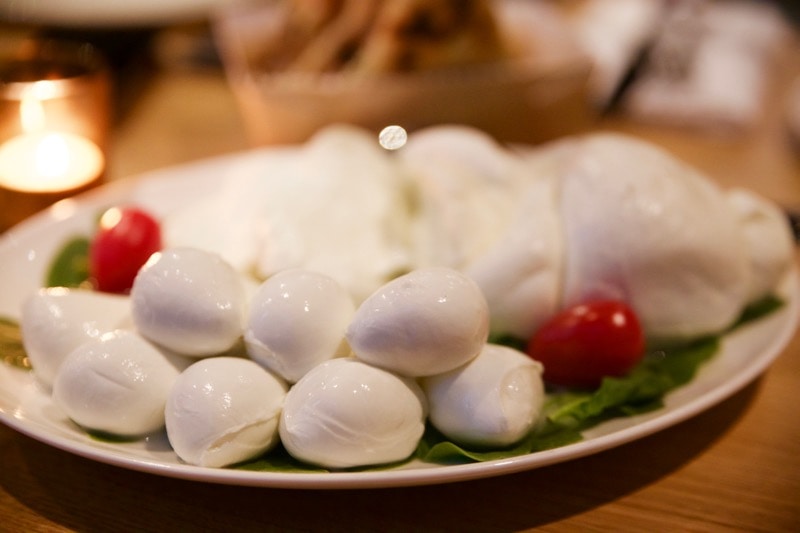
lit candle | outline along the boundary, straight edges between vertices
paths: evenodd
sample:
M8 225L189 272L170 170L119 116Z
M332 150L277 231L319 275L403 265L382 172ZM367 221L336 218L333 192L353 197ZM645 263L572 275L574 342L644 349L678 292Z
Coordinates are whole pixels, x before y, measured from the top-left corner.
M69 133L51 133L41 132L23 134L15 137L0 146L0 186L10 189L28 192L55 192L76 189L89 183L99 177L104 167L104 155L97 145L85 138Z
M99 147L90 140L72 133L48 131L46 119L41 100L50 97L53 91L51 82L41 81L33 84L27 91L20 104L20 122L23 132L0 145L0 186L19 191L37 193L47 193L73 190L88 184L99 177L104 167L104 156Z
M102 56L85 43L45 40L31 40L19 48L13 56L4 57L0 65L0 231L4 231L28 217L61 200L88 190L102 182L107 164L104 148L107 133L110 89L107 66Z

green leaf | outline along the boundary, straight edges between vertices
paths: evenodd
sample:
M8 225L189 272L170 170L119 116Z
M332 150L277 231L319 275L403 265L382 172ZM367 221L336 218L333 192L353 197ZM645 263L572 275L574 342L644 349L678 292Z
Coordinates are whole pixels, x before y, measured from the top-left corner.
M667 355L662 352L651 355L644 360L627 376L620 378L606 378L596 391L560 390L549 394L544 409L544 421L517 445L505 449L481 450L461 446L449 441L433 428L429 427L418 450L418 457L423 460L440 464L454 464L503 459L559 447L583 440L581 431L612 418L625 417L645 413L662 407L662 400L665 394L691 380L701 365L715 354L720 346L718 338L710 337L673 351Z
M74 237L65 244L53 259L45 281L47 287L77 287L86 282L89 277L88 259L89 247L89 239L82 236Z
M548 426L532 432L525 438L514 446L498 449L472 449L453 443L431 428L427 431L423 440L429 441L425 452L418 457L425 461L440 464L458 464L506 459L534 452L542 451L567 445L580 441L582 437L578 431L562 428L555 428Z
M547 414L548 420L557 425L568 428L585 428L609 418L644 412L660 407L660 402L664 395L691 380L701 365L712 357L719 349L719 337L708 337L694 342L680 349L676 348L669 353L661 351L649 355L624 378L605 378L597 390L589 394L582 395L570 392Z
M503 449L470 449L451 442L432 426L428 424L422 439L423 444L419 447L417 456L422 460L440 464L458 464L468 462L478 462L505 458L528 453L528 444L524 442L512 447Z
M757 320L775 311L784 305L785 301L773 294L771 294L747 306L742 313L739 318L730 329L730 331L750 322Z
M499 334L491 333L488 340L489 343L502 345L513 348L524 353L525 353L527 346L527 342L519 337L507 334Z
M276 448L254 460L243 462L233 466L236 470L277 472L300 473L328 472L328 470L301 462L290 456L283 446L279 444Z

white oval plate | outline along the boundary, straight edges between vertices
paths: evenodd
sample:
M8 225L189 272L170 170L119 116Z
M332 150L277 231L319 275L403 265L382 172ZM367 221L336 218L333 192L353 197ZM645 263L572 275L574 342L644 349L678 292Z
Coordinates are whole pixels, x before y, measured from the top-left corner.
M197 20L207 17L213 9L232 0L48 0L0 0L0 17L13 22L45 24L59 26L98 27L124 27L158 25L186 20Z
M53 446L96 461L159 475L217 483L267 487L332 489L423 485L489 477L537 468L596 453L652 434L700 413L735 393L761 374L782 351L794 334L800 307L797 275L794 271L780 291L788 304L764 319L738 329L724 339L721 351L703 368L692 382L668 395L662 409L640 416L612 420L584 432L584 441L555 449L497 461L451 466L412 463L397 469L361 472L331 473L274 473L195 467L181 463L172 451L164 435L130 443L107 443L92 439L70 422L51 402L47 393L38 386L30 373L0 363L0 420L20 432ZM161 216L187 200L207 194L228 174L255 170L268 150L259 150L158 171L138 179L115 183L98 189L75 200L67 200L19 225L0 237L0 315L18 318L21 301L41 283L55 251L73 234L88 235L99 209L115 204L136 202Z

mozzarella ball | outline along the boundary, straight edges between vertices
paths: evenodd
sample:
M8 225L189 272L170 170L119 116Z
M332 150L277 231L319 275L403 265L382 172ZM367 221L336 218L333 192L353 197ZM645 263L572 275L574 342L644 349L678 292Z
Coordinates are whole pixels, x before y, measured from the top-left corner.
M154 342L178 353L190 356L201 357L221 353L231 348L241 338L246 312L246 301L243 281L235 270L217 254L193 248L171 248L154 254L137 274L130 293L134 323L141 334Z
M753 192L738 188L728 191L727 199L737 213L746 241L751 270L750 283L748 294L748 303L764 297L774 291L791 267L794 253L794 244L790 226L786 216L776 205Z
M423 393L416 382L351 358L340 358L324 362L311 370L292 387L287 396L280 424L280 438L287 451L298 460L333 469L389 463L404 460L414 452L424 431L427 409Z
M488 338L489 324L488 306L482 292L475 282L460 272L447 268L434 267L415 270L386 284L361 304L348 328L346 336L356 357L365 362L411 377L437 374L460 366L476 356Z
M409 138L403 149L396 152L397 163L406 171L414 187L415 199L414 217L409 227L410 244L418 266L445 266L461 270L491 247L515 218L518 194L530 179L521 159L484 132L471 127L454 125L438 125L416 131Z
M167 399L165 412L168 440L178 456L189 464L210 467L222 467L257 457L270 449L277 443L279 418L287 387L285 382L248 359L232 357L214 357L195 362L178 377Z
M344 338L345 331L355 311L355 305L349 293L333 279L321 273L293 269L278 273L262 283L252 298L244 336L247 352L253 360L292 383L298 380L313 367L326 360L349 354L349 348Z
M164 427L164 411L166 400L173 383L185 364L180 358L168 356L137 334L129 331L119 330L105 334L82 345L69 354L62 364L53 384L53 400L74 422L87 429L122 436L138 436L156 431Z
M478 356L464 366L442 374L424 378L421 382L429 403L431 423L443 434L455 442L463 445L483 447L500 447L513 444L529 433L537 423L544 403L545 394L542 378L542 365L520 352L506 346L487 344Z
M408 223L407 192L405 177L388 153L378 145L372 132L350 125L337 124L320 129L308 142L259 152L256 157L237 161L218 181L220 185L215 194L188 201L165 217L163 225L167 242L217 251L242 272L252 272L263 280L288 268L301 268L325 273L335 279L359 302L397 272L409 270L410 259L406 246L406 227ZM346 242L346 253L341 250Z
M746 302L751 273L746 242L737 216L720 189L697 171L656 147L636 139L614 134L589 136L575 152L561 175L560 207L564 225L565 260L563 294L565 307L595 299L621 299L633 307L649 338L689 338L721 332L738 317Z
M23 344L37 378L47 387L51 387L60 366L69 353L79 346L87 342L130 322L130 299L126 296L114 295L85 290L62 288L47 288L38 290L23 302L20 322Z

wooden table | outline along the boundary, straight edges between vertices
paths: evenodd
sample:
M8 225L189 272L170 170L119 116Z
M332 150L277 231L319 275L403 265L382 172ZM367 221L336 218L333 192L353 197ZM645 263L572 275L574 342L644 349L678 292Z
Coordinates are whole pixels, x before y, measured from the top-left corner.
M101 464L66 453L0 426L0 531L266 531L270 530L387 531L505 531L535 529L546 531L800 531L800 422L796 413L800 383L800 338L798 334L766 374L737 394L696 417L657 434L593 456L514 475L446 485L391 489L336 491L264 489L209 484L158 477ZM219 69L163 68L153 72L115 128L110 179L119 179L152 169L245 149L247 144L232 96ZM619 117L604 119L598 126L636 133L670 149L723 184L748 186L786 205L800 206L800 158L786 139L780 112L788 84L800 66L795 48L781 66L768 114L754 133L735 140L721 140L687 132L632 124Z

